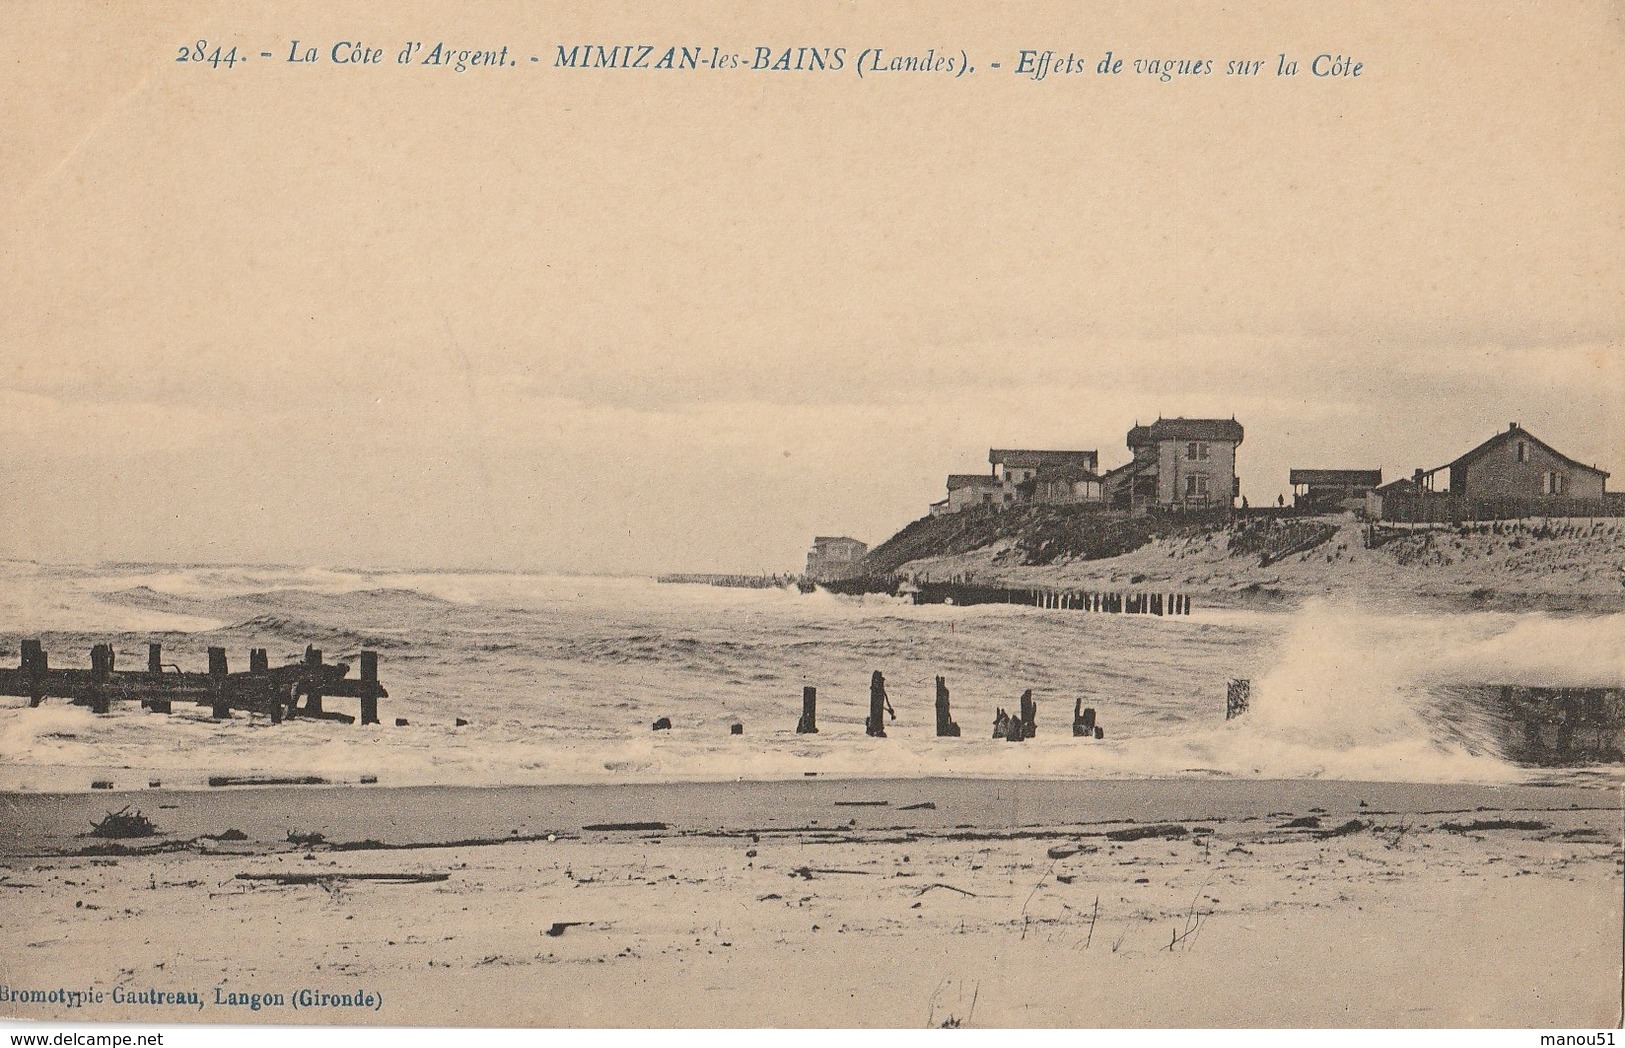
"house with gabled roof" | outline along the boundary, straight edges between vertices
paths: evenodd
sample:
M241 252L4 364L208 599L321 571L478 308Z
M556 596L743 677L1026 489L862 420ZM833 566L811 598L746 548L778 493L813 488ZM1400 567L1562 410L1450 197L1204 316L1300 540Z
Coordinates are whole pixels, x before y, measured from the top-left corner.
M990 449L989 460L993 474L1013 486L1034 478L1042 472L1068 467L1075 467L1091 472L1098 470L1098 452L1094 450L1059 450L1003 449Z
M1513 422L1508 427L1451 462L1430 472L1432 476L1447 472L1449 493L1453 496L1477 499L1557 497L1601 499L1606 491L1607 471L1577 461L1562 453Z

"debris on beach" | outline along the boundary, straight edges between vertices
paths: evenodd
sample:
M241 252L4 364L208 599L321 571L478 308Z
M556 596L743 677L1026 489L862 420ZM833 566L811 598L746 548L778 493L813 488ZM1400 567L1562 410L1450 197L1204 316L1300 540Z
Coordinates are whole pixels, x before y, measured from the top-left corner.
M832 868L816 868L808 866L801 866L790 870L789 875L793 877L799 877L805 880L811 880L817 875L831 875L835 874L858 875L870 875L870 871Z
M247 881L265 881L285 885L323 884L327 882L358 881L368 881L382 883L435 883L449 880L449 873L381 872L280 873L251 873L245 872L236 874L236 879Z
M108 812L100 822L93 823L91 835L99 838L121 839L153 836L157 831L154 824L138 810L132 813L127 806L119 812Z
M1533 820L1514 820L1504 819L1482 820L1477 819L1465 824L1450 822L1440 824L1439 829L1447 832L1458 833L1467 833L1498 830L1512 830L1535 831L1547 829L1549 824Z
M915 895L923 895L934 889L946 889L970 897L975 898L979 897L977 894L955 886L942 882L935 882L919 889Z
M293 776L218 775L209 777L208 782L209 787L293 785L327 785L329 780L315 775Z
M898 811L932 810L936 810L937 806L932 800L899 807Z
M97 790L109 790L113 789L113 782L109 780L94 780L91 784L91 788Z
M1189 832L1185 826L1174 824L1160 824L1109 831L1105 835L1110 841L1125 842L1151 838L1177 838L1186 836Z
M653 722L651 730L658 731L672 730L672 722L669 717L663 716Z
M222 832L215 834L207 834L203 835L202 839L218 841L244 841L248 839L248 835L239 829L233 828L229 828Z
M570 927L584 926L587 922L570 921L572 922L553 922L550 927L544 930L542 934L552 937L561 937Z
M293 844L301 846L308 846L324 844L326 840L324 835L318 832L302 833L295 831L289 831L286 838L287 842Z
M668 828L666 823L655 821L642 822L607 823L586 825L582 827L583 832L644 831L662 831Z

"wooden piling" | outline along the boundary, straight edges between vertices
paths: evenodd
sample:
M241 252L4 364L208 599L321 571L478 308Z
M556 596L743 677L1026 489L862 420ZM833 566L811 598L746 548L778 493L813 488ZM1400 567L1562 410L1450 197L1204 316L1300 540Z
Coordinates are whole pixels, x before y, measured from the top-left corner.
M161 684L162 668L162 652L161 643L149 642L148 649L147 672L155 678L154 684ZM172 700L168 695L156 690L142 702L150 712L167 714L172 712Z
M37 707L43 702L45 681L48 673L48 654L43 650L41 641L37 639L27 639L22 642L22 670L26 672L29 679L30 697L30 707Z
M261 648L251 648L249 654L249 672L254 673L265 673L269 671L269 666L267 649Z
M226 681L228 670L226 648L210 646L208 650L209 670L212 704L212 717L217 720L230 719L230 708L226 694Z
M1024 738L1033 738L1036 734L1036 703L1033 698L1033 693L1031 689L1026 689L1022 695L1020 701L1020 720Z
M110 712L110 703L106 689L113 668L114 656L111 646L106 644L97 644L92 647L91 654L92 669L88 700L93 712L99 714L106 714Z
M870 714L866 721L866 733L872 737L885 738L886 734L884 728L884 714L890 707L882 672L877 670L872 673L871 683Z
M378 678L378 657L376 651L364 650L360 652L360 677L362 681L376 685ZM369 689L361 698L361 721L363 725L379 723L378 712L378 697L375 690Z
M322 701L323 697L319 682L323 656L322 650L307 645L304 661L305 667L313 672L308 678L308 688L305 712L312 715L320 716L323 712Z
M1096 710L1092 708L1083 708L1081 696L1075 701L1074 718L1072 728L1074 737L1093 737L1096 726Z
M943 676L937 676L935 680L936 696L936 733L938 737L959 737L961 733L959 726L952 720L950 708L950 694Z
M797 734L815 734L819 732L816 723L816 700L817 692L815 686L804 686L802 695L803 703L803 709L795 730Z
M1234 679L1228 682L1226 702L1226 719L1232 719L1245 713L1250 705L1250 680L1244 679Z

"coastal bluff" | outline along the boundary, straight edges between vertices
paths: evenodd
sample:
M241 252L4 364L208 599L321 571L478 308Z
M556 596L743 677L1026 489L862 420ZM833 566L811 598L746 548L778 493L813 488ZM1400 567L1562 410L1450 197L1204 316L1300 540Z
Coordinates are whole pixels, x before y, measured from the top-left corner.
M906 583L958 581L987 585L1062 589L1143 587L1202 594L1206 605L1294 603L1314 597L1373 598L1494 608L1541 608L1557 611L1617 612L1625 609L1625 520L1618 518L1543 518L1439 524L1395 525L1363 521L1350 514L1294 515L1260 511L1122 515L1072 505L977 509L915 520L867 554L860 576L837 586L837 592L893 592Z

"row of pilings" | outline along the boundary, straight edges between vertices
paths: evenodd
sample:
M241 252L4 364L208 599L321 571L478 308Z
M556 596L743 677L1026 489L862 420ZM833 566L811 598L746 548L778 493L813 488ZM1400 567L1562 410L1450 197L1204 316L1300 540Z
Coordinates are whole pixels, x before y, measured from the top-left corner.
M1176 592L1064 590L1000 587L958 582L923 582L915 584L914 599L916 604L950 604L958 606L995 603L1023 605L1058 610L1070 610L1105 613L1162 616L1190 615L1193 606L1190 595Z

